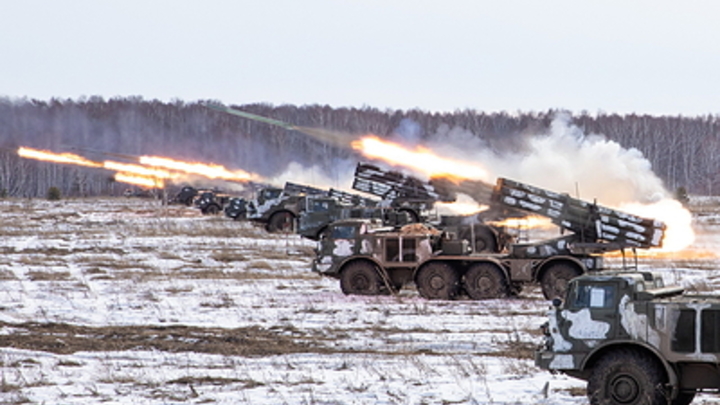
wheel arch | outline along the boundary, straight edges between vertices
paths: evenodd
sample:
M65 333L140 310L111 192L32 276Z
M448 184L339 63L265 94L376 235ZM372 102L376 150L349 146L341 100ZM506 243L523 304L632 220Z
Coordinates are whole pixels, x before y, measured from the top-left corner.
M386 269L382 266L380 262L373 258L369 256L355 257L349 256L337 265L337 277L341 277L343 271L351 264L361 262L365 262L371 264L382 277L387 277L388 275Z
M381 263L370 256L354 257L351 256L341 262L338 266L336 276L338 279L342 280L344 270L353 264L360 263L370 264L378 275L383 285L392 293L392 284L390 275L385 267Z
M297 215L291 210L284 208L273 210L268 216L267 214L267 219L265 223L265 229L270 232L274 231L271 229L273 226L272 222L278 215L288 213L291 217L293 222L297 220Z
M579 275L583 274L587 271L585 265L578 259L574 257L570 256L555 256L547 259L543 261L536 266L534 277L534 281L540 281L544 275L547 270L553 266L559 264L567 264L572 266L579 271Z
M320 228L315 234L311 240L315 240L318 241L321 239L322 239L323 234L327 232L329 228L328 224L326 224L320 227Z
M672 390L671 394L671 398L675 398L678 392L678 377L675 370L654 347L645 343L636 341L617 341L597 348L590 353L582 362L580 368L581 372L587 376L589 375L592 369L599 359L611 351L619 349L630 349L645 353L656 360L662 366L670 386Z
M297 216L297 214L291 210L286 208L280 208L282 209L273 210L268 216L268 220L269 220L277 214L286 213L290 214L293 218L294 220Z

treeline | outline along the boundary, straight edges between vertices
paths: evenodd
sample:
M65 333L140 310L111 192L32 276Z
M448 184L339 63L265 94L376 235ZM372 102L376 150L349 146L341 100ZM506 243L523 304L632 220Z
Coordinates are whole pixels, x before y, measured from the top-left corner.
M128 186L112 182L111 173L102 170L41 162L18 158L16 147L25 146L57 152L73 150L91 158L94 151L136 155L160 155L182 160L210 162L254 172L269 178L283 172L291 161L308 167L315 165L331 173L338 161L349 158L353 152L327 145L300 133L214 111L202 105L210 100L191 102L163 102L135 97L106 99L92 97L75 100L68 99L36 100L0 99L0 195L27 197L45 196L50 187L58 187L65 196L118 194ZM684 186L690 193L712 195L720 193L720 161L715 157L720 151L720 117L713 115L695 117L601 114L580 113L570 119L587 134L602 134L628 148L637 148L646 156L670 191ZM525 137L546 132L558 111L507 113L486 113L467 109L448 113L434 113L417 110L381 110L374 108L335 108L319 105L292 106L286 105L249 104L233 107L301 126L316 127L356 134L372 133L384 137L394 135L410 122L418 140L428 139L441 128L460 128L481 137L487 146L500 153L518 149ZM108 158L98 155L97 161Z

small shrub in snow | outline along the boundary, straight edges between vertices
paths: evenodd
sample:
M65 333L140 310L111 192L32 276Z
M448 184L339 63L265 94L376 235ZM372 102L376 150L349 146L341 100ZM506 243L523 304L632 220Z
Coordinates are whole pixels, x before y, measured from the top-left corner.
M50 201L57 201L61 199L61 193L59 188L55 187L50 187L47 192L47 199Z

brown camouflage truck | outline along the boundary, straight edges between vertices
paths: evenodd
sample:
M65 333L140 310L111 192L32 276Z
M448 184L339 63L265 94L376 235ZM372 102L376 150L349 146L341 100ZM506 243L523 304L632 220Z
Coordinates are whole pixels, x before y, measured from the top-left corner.
M684 405L691 403L697 391L720 391L720 297L705 295L686 295L681 287L666 287L660 277L650 272L604 272L579 277L571 281L564 300L555 299L548 315L549 321L543 325L544 342L535 355L535 362L540 368L569 375L587 381L587 395L592 405L617 404L648 405L661 404Z
M500 178L493 191L493 203L547 217L563 230L572 234L532 243L511 243L506 251L489 253L475 251L475 241L459 238L452 232L425 225L415 224L399 228L389 228L378 222L364 219L342 220L331 224L319 242L312 269L323 275L339 278L343 293L371 295L395 291L407 284L414 283L422 297L429 299L453 299L464 296L474 299L499 298L518 293L524 285L539 283L546 298L550 299L564 295L569 280L586 272L603 269L603 259L601 253L631 247L647 248L661 245L664 229L664 224L524 184Z

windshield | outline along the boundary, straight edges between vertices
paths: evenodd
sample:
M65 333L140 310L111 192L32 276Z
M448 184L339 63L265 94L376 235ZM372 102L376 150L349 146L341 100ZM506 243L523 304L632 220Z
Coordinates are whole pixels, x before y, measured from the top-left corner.
M578 284L574 290L570 299L570 306L573 308L610 308L614 306L616 286L612 285L582 284Z

